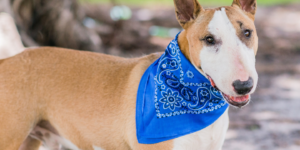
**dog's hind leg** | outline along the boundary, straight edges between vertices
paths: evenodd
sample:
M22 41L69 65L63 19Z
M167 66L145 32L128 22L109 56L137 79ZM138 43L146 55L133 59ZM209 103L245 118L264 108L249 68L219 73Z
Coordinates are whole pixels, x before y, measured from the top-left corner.
M0 81L0 121L1 119L0 128L0 150L18 150L19 148L26 139L30 132L36 124L39 118L39 115L37 110L36 103L31 102L28 97L17 89L20 87L9 85L1 80ZM16 90L12 90L12 88L15 89Z
M11 106L6 108L1 107L0 110L0 121L1 119L0 128L0 150L18 150L22 144L26 139L31 130L34 125L34 121L31 122L29 121L33 119L24 119L28 117L28 113L23 112L22 110L15 109ZM0 105L3 105L2 101L0 101ZM22 114L19 114L18 111L22 112Z
M21 118L22 116L21 117L9 114L10 113L4 112L4 114L2 109L0 112L0 121L1 119L0 128L0 150L18 150L19 148L26 139L31 129L31 125ZM26 115L26 113L23 114Z

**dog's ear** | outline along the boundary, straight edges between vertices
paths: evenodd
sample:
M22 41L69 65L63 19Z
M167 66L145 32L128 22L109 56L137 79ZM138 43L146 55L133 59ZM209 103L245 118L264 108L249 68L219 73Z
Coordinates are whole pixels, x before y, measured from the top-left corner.
M177 19L180 24L183 28L186 28L188 23L193 21L193 20L197 18L197 17L203 9L199 3L198 0L174 0L175 7L175 11Z
M234 0L232 6L236 5L246 12L251 14L254 18L257 8L257 4L256 0Z

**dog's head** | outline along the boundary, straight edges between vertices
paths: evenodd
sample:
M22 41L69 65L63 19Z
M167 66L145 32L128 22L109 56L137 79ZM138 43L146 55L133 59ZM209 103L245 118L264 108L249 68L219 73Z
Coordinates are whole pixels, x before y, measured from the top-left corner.
M179 36L179 45L182 51L195 67L210 80L212 85L221 91L226 100L232 105L238 107L242 107L249 103L250 96L255 90L257 85L258 77L255 67L255 57L258 46L258 39L254 23L254 21L256 10L256 0L234 0L232 6L221 7L214 9L203 9L197 0L174 0L177 19L184 30Z

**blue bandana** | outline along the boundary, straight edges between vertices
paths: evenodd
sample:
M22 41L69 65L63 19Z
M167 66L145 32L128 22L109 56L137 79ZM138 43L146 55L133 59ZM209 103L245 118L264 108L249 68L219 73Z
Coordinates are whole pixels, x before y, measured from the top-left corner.
M153 144L172 139L192 133L203 129L215 122L226 110L229 106L222 96L220 92L211 86L210 81L197 70L182 53L177 42L179 33L174 40L169 44L164 54L147 69L142 78L138 89L136 109L136 118L137 138L139 143L146 144Z

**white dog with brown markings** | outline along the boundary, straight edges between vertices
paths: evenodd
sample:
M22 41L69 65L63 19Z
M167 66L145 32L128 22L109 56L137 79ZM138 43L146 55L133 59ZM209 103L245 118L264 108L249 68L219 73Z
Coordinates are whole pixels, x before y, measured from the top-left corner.
M35 142L34 138L61 144L64 148L88 150L98 149L105 150L119 149L148 150L220 150L223 144L229 121L227 111L216 121L211 125L200 131L174 139L155 144L139 144L136 135L135 115L137 90L142 76L147 68L163 54L153 54L139 58L129 59L87 52L83 52L51 47L43 47L28 49L21 53L14 56L0 60L0 117L2 121L0 125L0 150L17 150L27 137L26 143L22 145L21 149L38 149L40 145ZM209 9L203 9L197 0L174 0L177 19L184 30L180 33L178 41L181 51L190 62L205 76L209 79L214 87L219 89L229 104L238 107L246 106L250 99L250 95L255 91L258 78L255 66L255 56L258 45L258 39L254 24L256 8L256 0L234 0L232 6Z

